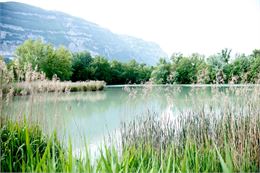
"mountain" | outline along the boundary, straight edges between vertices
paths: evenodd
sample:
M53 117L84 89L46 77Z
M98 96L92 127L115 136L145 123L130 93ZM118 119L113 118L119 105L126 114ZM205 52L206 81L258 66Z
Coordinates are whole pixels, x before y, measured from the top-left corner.
M0 2L0 54L9 57L13 55L15 48L29 38L34 39L40 38L45 42L51 43L55 46L63 45L70 49L72 52L87 50L93 55L101 55L111 59L116 59L123 62L129 61L130 59L134 59L140 62L150 64L155 64L160 57L165 57L167 56L159 46L152 42L148 42L141 39L129 36L116 34L107 29L103 28L98 25L82 19L61 12L44 10L40 8L25 4L16 2Z

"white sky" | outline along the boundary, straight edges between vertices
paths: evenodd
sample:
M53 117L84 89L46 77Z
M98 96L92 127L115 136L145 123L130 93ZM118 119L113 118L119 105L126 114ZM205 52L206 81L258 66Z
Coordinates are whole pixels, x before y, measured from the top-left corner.
M125 34L135 36L149 41L153 41L159 44L163 50L170 55L174 52L181 52L185 54L196 52L208 55L219 51L223 48L231 48L234 52L243 53L249 53L256 48L260 49L260 0L15 0L41 7L45 9L61 11L83 18L107 28L116 33Z

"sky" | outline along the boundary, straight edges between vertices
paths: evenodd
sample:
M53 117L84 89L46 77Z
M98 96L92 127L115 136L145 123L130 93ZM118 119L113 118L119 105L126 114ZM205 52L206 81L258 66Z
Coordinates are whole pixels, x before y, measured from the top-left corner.
M260 0L14 0L51 10L61 11L87 20L109 29L113 32L138 37L148 41L152 41L158 43L163 50L170 56L172 53L181 52L185 54L198 53L209 55L218 52L224 48L232 49L233 53L244 53L249 54L256 48L260 49Z

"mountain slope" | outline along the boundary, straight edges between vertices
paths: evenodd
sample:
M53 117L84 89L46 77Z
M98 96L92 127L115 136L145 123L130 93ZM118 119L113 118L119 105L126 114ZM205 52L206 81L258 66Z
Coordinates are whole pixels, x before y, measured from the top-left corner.
M8 57L12 55L15 48L25 40L30 38L34 39L41 38L46 42L50 42L56 46L63 45L70 49L72 52L87 50L95 55L99 54L111 59L116 59L124 62L134 58L139 62L143 62L149 64L155 64L160 57L166 57L166 55L157 44L140 39L128 36L115 34L108 30L88 21L59 12L43 10L43 9L22 3L12 2L0 2L0 54Z

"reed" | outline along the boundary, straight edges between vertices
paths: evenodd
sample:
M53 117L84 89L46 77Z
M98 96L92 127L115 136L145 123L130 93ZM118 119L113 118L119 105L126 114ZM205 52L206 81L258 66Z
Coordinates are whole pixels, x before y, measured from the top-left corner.
M232 87L222 90L219 88L211 88L212 92L212 102L208 102L207 105L194 102L195 106L190 105L190 109L176 113L168 117L155 113L148 112L146 116L141 116L133 121L122 123L121 134L121 142L123 157L124 159L124 153L131 154L130 158L136 163L133 165L145 165L142 171L146 172L152 170L164 172L180 172L217 172L221 171L228 172L258 172L260 168L260 147L260 107L259 86L251 87L244 86L236 88ZM133 169L130 171L138 171L137 166L132 165ZM236 97L225 97L228 95L236 95ZM197 92L195 88L193 92Z
M30 125L25 120L21 122L13 122L9 120L4 120L3 118L4 123L2 123L0 132L1 140L1 172L30 172L35 171L39 172L61 171L62 158L64 154L64 151L59 141L57 140L56 133L54 133L50 136L44 135L40 128L36 124Z
M105 85L106 85L104 81L95 81L75 82L69 82L71 81L62 82L55 80L50 81L48 80L41 81L37 80L38 81L27 82L27 81L16 83L13 84L14 90L14 94L17 95L28 95L32 94L31 92L33 91L37 93L56 92L56 91L67 92L87 91L99 91L104 89Z

